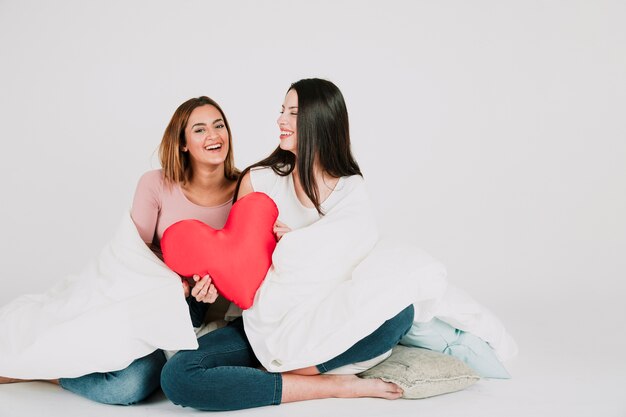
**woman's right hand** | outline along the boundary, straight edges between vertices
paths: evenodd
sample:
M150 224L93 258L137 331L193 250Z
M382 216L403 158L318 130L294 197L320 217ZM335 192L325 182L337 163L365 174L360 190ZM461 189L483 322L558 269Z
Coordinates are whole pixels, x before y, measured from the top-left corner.
M208 274L201 278L198 274L193 276L194 285L191 289L190 295L194 297L198 302L209 303L214 303L218 297L218 293L216 287L212 283L212 278Z

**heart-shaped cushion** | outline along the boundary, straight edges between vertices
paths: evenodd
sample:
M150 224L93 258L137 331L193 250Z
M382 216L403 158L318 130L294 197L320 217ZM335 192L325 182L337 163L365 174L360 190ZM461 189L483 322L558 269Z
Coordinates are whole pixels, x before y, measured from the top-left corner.
M164 261L172 270L183 276L191 276L195 274L202 276L209 274L213 283L220 294L243 309L247 309L252 305L256 292L264 279L272 261L271 257L276 245L273 227L278 216L278 209L273 200L264 193L253 192L239 200L233 205L223 230L216 230L198 220L182 220L168 227L162 236L161 245Z

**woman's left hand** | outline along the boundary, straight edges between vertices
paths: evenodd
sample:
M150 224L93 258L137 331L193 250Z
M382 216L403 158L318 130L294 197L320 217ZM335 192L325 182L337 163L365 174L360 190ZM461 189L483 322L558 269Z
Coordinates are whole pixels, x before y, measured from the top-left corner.
M194 275L193 278L195 284L191 290L191 295L199 302L210 303L214 303L218 297L218 293L216 287L212 283L212 278L208 274L201 278L199 275Z
M277 220L273 228L273 231L275 235L277 241L281 241L280 240L283 236L284 235L292 230L290 227L283 223Z

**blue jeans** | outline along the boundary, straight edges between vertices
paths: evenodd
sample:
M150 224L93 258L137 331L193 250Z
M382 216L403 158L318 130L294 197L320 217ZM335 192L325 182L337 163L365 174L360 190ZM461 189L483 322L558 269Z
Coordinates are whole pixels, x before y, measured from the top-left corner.
M138 402L146 398L159 387L160 374L166 360L162 350L157 350L152 353L133 362L126 368L118 371L103 373L94 373L75 378L63 378L59 379L60 386L70 391L94 401L107 404L130 405Z
M126 368L118 371L103 373L94 373L74 378L59 378L60 387L94 401L107 404L130 405L142 401L159 387L161 371L167 359L161 350L156 351L144 357L137 359ZM193 325L197 327L201 325L209 305L205 303L199 303L192 297L188 297L187 301Z
M244 332L243 321L240 317L227 326L205 335L199 339L199 349L192 351L180 351L169 360L162 370L161 379L161 387L168 398L175 404L207 411L225 411L280 404L282 396L282 376L278 373L271 373L257 368L260 364L253 351ZM358 342L345 352L323 364L317 365L318 370L326 372L344 365L371 359L386 352L396 345L409 330L413 322L414 310L412 304L384 323L371 334Z

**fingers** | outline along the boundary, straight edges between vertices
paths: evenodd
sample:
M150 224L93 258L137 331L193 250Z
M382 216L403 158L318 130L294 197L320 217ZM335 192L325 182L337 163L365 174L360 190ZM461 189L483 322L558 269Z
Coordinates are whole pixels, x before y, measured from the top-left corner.
M199 275L195 275L193 276L194 284L191 293L192 297L196 297L202 292L209 287L211 283L211 279L209 275L206 275L203 277L201 279Z
M218 293L216 287L212 284L211 284L206 292L206 294L201 293L199 297L195 298L200 302L209 303L214 303L218 297Z
M276 221L275 225L274 223L273 231L275 235L277 241L278 241L287 233L291 231L291 228L285 224L279 221Z
M218 293L216 287L212 283L211 277L208 274L201 278L197 275L194 275L193 278L196 283L195 284L191 291L191 295L199 302L209 303L213 303L217 299Z

